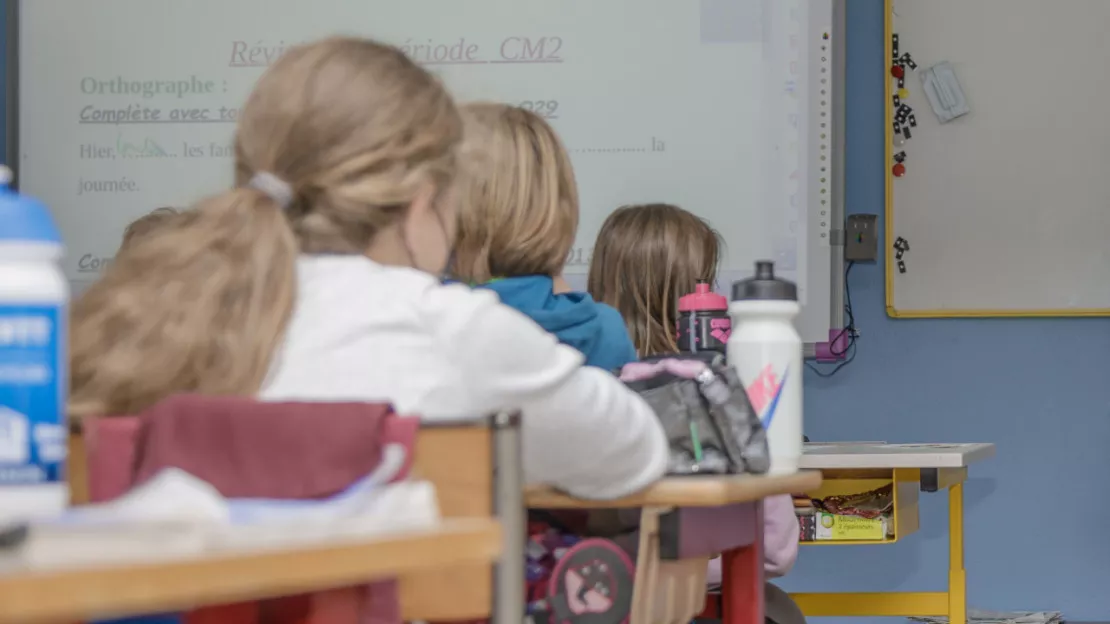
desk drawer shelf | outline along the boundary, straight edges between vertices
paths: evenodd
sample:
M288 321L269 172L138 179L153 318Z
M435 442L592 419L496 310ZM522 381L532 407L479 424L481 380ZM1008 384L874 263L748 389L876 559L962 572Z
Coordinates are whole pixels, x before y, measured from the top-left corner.
M832 546L879 544L891 544L919 530L919 469L884 469L882 470L831 470L823 472L824 481L820 488L805 493L812 498L821 499L832 496L841 496L865 493L892 485L893 503L890 519L893 527L892 534L884 539L830 540L802 541L803 545Z

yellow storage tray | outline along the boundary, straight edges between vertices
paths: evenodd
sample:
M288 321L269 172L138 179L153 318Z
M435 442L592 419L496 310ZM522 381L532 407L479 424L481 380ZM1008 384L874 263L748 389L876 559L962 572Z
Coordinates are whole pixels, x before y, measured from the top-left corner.
M806 494L814 498L821 498L857 494L874 490L893 484L893 510L891 518L893 525L893 536L882 539L832 540L804 541L804 545L837 546L893 543L917 531L920 525L919 504L919 469L884 469L882 470L831 470L823 471L823 483L821 487Z

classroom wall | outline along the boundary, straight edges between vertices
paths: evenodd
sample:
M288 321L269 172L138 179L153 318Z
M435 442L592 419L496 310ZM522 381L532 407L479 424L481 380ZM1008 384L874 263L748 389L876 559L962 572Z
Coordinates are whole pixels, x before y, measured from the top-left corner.
M1110 537L1105 529L1110 519L1110 347L1110 319L951 320L892 320L884 310L884 266L856 265L848 282L861 335L857 359L831 379L806 378L806 432L814 440L947 441L990 441L998 444L997 458L973 468L966 489L966 560L969 600L976 607L992 609L1056 609L1075 620L1110 620ZM790 590L942 590L947 567L946 496L922 494L922 532L894 546L803 548L797 568L783 583ZM884 49L882 0L848 1L846 212L883 214L884 196Z
M857 359L831 379L806 378L807 433L815 440L990 441L998 444L998 458L973 469L966 490L966 540L969 593L973 605L994 609L1060 609L1073 619L1110 619L1110 540L1104 527L1110 523L1110 362L1110 320L891 320L884 312L883 265L857 265L849 281L860 337ZM894 546L804 548L797 568L782 584L790 590L939 590L944 587L947 555L945 498L941 495L923 495L923 531ZM851 0L848 4L848 58L846 199L848 212L882 213L884 196L883 43L882 0ZM7 33L4 18L7 0L0 0L0 33Z

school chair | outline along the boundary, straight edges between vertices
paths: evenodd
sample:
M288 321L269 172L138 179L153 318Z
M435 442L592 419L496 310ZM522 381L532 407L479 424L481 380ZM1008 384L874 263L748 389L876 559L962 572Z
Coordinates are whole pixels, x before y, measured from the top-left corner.
M633 600L630 618L632 624L666 623L677 624L689 622L703 609L705 598L706 573L711 553L698 552L677 554L678 546L668 547L661 523L672 510L668 508L646 507L641 511L639 545L633 591ZM673 557L663 558L666 550L671 550L677 553ZM670 539L681 540L681 536L671 536Z
M378 422L382 440L408 436L412 472L434 483L444 517L476 516L489 517L499 510L508 522L506 536L521 544L491 575L489 566L449 569L425 577L403 578L398 589L391 584L374 584L376 602L396 605L398 594L402 605L396 618L415 619L482 617L490 615L491 603L500 613L524 611L521 592L499 592L494 603L493 580L511 586L522 577L522 531L510 531L514 518L524 523L519 464L519 418L514 413L421 427L417 419L396 417L385 406L357 404L268 404L245 400L190 397L192 414L235 409L272 430L291 432L303 427L302 419L311 420L315 449L325 449L326 458L310 450L307 461L283 463L324 466L310 478L289 476L295 494L304 495L352 482L372 468L374 423ZM221 439L198 437L195 422L179 408L141 417L91 418L71 428L71 496L75 504L117 497L142 478L170 464L187 470L204 480L218 480L233 453ZM327 622L345 621L342 614L354 617L367 598L367 592L349 588L274 601L197 609L186 616L188 624L241 624L257 622L263 612L286 611L295 622L322 621L312 615L328 614ZM253 483L268 490L260 494L236 493L290 498L289 492L275 491L273 481ZM216 460L198 459L212 443L225 446ZM495 479L493 467L495 459L515 468ZM249 465L252 479L272 470ZM289 458L288 443L305 444L286 434L284 457ZM290 476L289 465L274 469ZM222 439L249 440L240 435Z

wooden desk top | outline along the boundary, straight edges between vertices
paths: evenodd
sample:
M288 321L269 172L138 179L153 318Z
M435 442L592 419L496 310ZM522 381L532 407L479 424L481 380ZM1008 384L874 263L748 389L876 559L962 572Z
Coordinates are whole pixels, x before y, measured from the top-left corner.
M772 476L742 475L687 477L672 477L663 479L638 493L620 499L601 501L578 499L559 492L547 486L528 486L525 491L526 504L530 507L551 509L564 508L623 508L653 506L696 507L717 507L736 503L753 501L777 494L806 492L817 488L821 483L821 474L815 471L804 471L793 474Z
M29 624L86 620L181 610L206 605L230 603L352 585L358 583L461 564L491 563L501 554L501 526L493 519L448 520L436 529L295 549L185 558L155 563L0 573L0 623Z
M919 468L963 468L973 463L995 456L995 445L988 443L966 443L960 444L936 443L914 444L891 444L879 442L849 442L845 443L807 443L800 464L803 469L866 469Z

